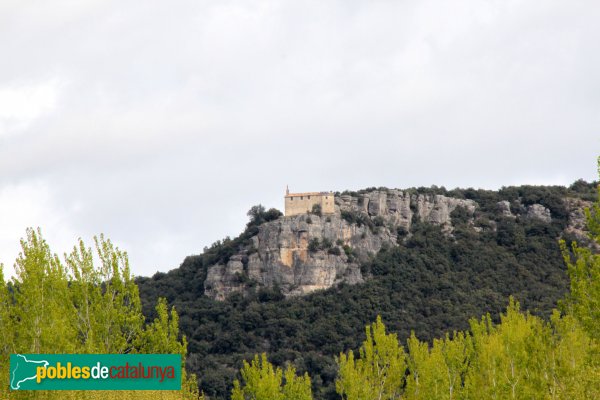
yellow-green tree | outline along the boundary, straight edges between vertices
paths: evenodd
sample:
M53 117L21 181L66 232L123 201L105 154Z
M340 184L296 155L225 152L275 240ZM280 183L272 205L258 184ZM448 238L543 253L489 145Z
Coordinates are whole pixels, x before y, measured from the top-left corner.
M479 321L471 320L471 329L475 353L468 373L466 386L471 393L481 395L488 398L505 398L509 399L532 398L544 398L547 391L548 377L546 370L546 357L549 353L552 333L548 325L542 319L521 312L519 304L511 298L506 313L501 315L501 324L493 325L488 315Z
M432 348L425 342L420 342L413 333L408 340L408 349L407 360L409 373L407 378L406 390L403 398L410 399L456 399L463 398L464 392L463 380L471 361L473 346L470 336L462 332L455 332L451 338L448 333L444 339L434 339Z
M400 370L390 374L378 373L382 364L373 352L363 351L374 344L367 327L367 338L357 361L351 351L339 358L339 376L336 386L338 392L346 399L373 399L377 398L418 399L600 399L600 253L593 246L579 247L575 242L570 249L561 241L563 253L571 283L570 292L562 304L563 314L555 310L549 322L521 311L519 304L511 297L499 324L494 324L489 315L470 321L470 332L460 332L433 341L432 346L417 339L413 333L408 340L406 359L407 371ZM598 200L586 213L590 238L600 246L600 185ZM387 382L401 382L405 379L406 384L391 392L380 391ZM382 333L385 329L379 318L372 328ZM598 166L600 177L600 156Z
M600 398L600 360L598 343L589 337L578 321L571 315L561 315L556 309L551 318L552 336L546 355L546 364L545 373L548 377L548 397L552 399L585 399Z
M589 247L580 247L574 242L570 250L562 240L561 246L570 279L570 291L563 304L565 311L575 317L593 338L600 341L600 254ZM590 238L595 244L600 246L600 184L598 190L598 200L589 208L585 210L587 226ZM600 157L598 157L598 173L600 179Z
M127 255L102 236L95 239L96 258L100 260L99 268L94 265L94 254L81 240L69 255L65 255L65 265L50 249L39 230L28 229L26 238L21 241L22 250L15 264L16 275L8 285L4 280L0 264L0 333L2 337L0 348L0 398L17 399L166 399L199 399L195 377L187 378L182 365L182 390L159 392L66 392L22 391L8 392L8 363L10 353L117 353L134 352L179 353L185 361L186 347L185 338L179 338L177 313L173 309L169 315L164 298L157 305L158 319L145 326L137 287L130 273Z
M67 266L71 275L70 288L73 304L77 313L76 328L83 341L82 345L88 352L109 353L121 353L133 351L133 341L141 334L143 319L138 289L130 273L129 264L127 254L113 245L111 241L101 236L94 238L95 243L96 255L100 262L99 268L94 265L94 253L80 240L71 253L65 256Z
M39 230L28 229L27 238L21 240L22 250L17 259L15 265L16 276L13 280L13 301L10 310L10 319L15 323L11 328L14 339L15 352L34 353L55 352L60 349L65 352L72 352L76 349L77 335L72 323L75 318L75 310L70 301L70 293L68 289L68 278L66 270L56 255L51 253L49 246L43 238Z
M302 376L297 376L295 370L292 366L288 366L284 372L279 368L274 366L269 362L265 353L260 356L256 355L250 364L244 360L241 372L243 385L237 380L235 380L231 398L233 400L311 400L312 396L310 379L306 373Z
M14 337L9 311L9 303L10 299L8 291L8 288L4 279L3 269L3 265L0 263L0 337L3 338L0 342L0 377L8 376L9 372L9 358L10 352L14 345L13 341ZM1 388L0 393L2 393Z
M404 376L406 369L405 353L403 347L399 345L396 334L386 334L385 327L378 315L376 322L366 328L366 339L359 350L360 358L356 360L351 349L347 354L341 353L338 360L339 368L339 376L336 382L336 390L344 398L350 400L389 399L399 398L404 382Z

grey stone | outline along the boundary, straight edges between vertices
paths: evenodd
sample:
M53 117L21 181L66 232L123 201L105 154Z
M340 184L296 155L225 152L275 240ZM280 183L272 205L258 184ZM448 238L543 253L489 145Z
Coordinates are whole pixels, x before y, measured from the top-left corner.
M550 223L552 219L551 217L551 213L549 209L540 204L534 204L527 207L527 218L536 219L548 223Z
M399 190L380 191L376 190L356 197L345 195L335 197L336 213L330 216L302 215L281 218L261 225L257 235L251 239L252 245L231 258L226 265L217 264L209 267L205 287L205 295L221 300L231 293L249 291L249 285L241 283L240 275L244 275L256 285L267 287L279 286L286 296L303 295L319 289L326 289L341 282L352 284L362 282L364 278L360 271L359 263L379 251L384 244L392 245L397 243L396 231L400 227L410 231L414 207L418 216L425 222L442 225L447 232L452 230L450 213L459 206L465 207L472 216L477 205L474 201L440 196L413 196ZM380 227L352 224L341 218L341 211L350 212L372 220L378 217L385 223ZM328 249L321 249L312 252L307 249L312 239L318 239L320 243L327 241L339 250L339 255L329 253ZM257 251L247 256L248 261L246 271L241 260L251 247ZM343 244L352 248L352 258L347 257L343 249ZM310 216L311 223L306 222Z

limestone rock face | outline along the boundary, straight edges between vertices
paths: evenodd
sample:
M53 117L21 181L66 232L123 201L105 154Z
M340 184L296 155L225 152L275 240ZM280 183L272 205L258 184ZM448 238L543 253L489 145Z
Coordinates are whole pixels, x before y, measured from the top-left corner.
M444 225L446 228L451 227L451 219L450 215L456 208L461 207L465 208L470 215L472 216L475 211L477 204L472 200L459 199L438 195L431 197L420 195L416 198L417 204L417 211L421 220L427 222L440 225Z
M205 285L206 289L205 294L217 300L224 300L230 293L242 291L244 287L242 280L244 269L243 263L241 261L242 257L238 255L231 257L231 258L226 265L218 264L209 268L207 272L207 277L205 281Z
M406 237L410 237L414 220L440 226L445 233L451 236L453 231L451 213L459 207L464 208L470 226L477 232L496 229L496 222L485 218L486 224L484 229L478 224L479 206L475 201L439 195L417 194L399 190L374 190L366 192L335 196L335 214L321 216L306 214L284 217L259 225L257 233L246 246L223 263L209 266L205 283L205 294L214 299L223 300L229 295L236 292L244 294L261 287L269 288L278 287L285 296L294 296L307 294L317 290L329 288L341 282L352 284L360 283L365 279L360 270L360 263L376 253L385 245L395 245ZM509 201L499 201L497 205L496 218L534 218L548 223L552 221L550 210L540 204L519 207L513 215ZM578 200L565 199L570 218L567 230L583 236L584 219L582 208L588 204Z
M584 210L591 207L592 203L588 201L583 200L574 198L568 198L565 200L565 204L570 216L569 221L569 225L566 230L574 233L578 236L588 236L585 232L586 220L585 212Z
M443 226L451 230L451 219L450 215L457 207L464 207L471 216L474 212L478 204L472 200L460 199L439 195L410 194L399 190L392 190L382 191L376 190L357 197L347 196L336 197L336 203L341 211L365 212L370 217L382 217L392 228L403 227L409 232L414 213L421 221Z
M289 296L309 293L315 290L328 288L342 281L352 284L364 281L358 263L358 255L377 252L385 241L389 242L396 239L385 235L376 235L365 225L360 227L345 221L338 215L324 216L311 215L307 214L282 218L260 225L258 234L252 238L252 247L243 254L232 257L225 266L219 264L209 267L205 287L205 294L217 300L222 300L232 292L244 292L245 286L238 283L245 277L255 285L269 287L279 286L284 294ZM347 246L356 256L345 252L342 246ZM311 246L311 241L319 243Z
M503 216L509 218L515 218L515 215L512 214L510 206L510 202L506 200L497 203L498 208L502 215Z
M527 217L530 218L537 219L546 223L550 223L552 219L551 217L551 213L549 209L540 204L534 204L527 207Z
M362 282L364 278L360 271L359 263L379 251L384 244L396 245L398 228L409 232L414 216L426 222L443 226L446 231L452 231L450 213L461 205L472 215L478 205L473 201L440 196L411 195L397 190L369 192L358 197L347 195L336 197L336 213L320 216L309 214L285 217L260 225L258 233L252 239L252 246L231 257L226 264L209 266L205 283L205 295L221 301L234 292L244 293L250 286L269 287L279 287L285 296L303 295L319 289L325 289L342 282L353 284ZM347 215L357 216L363 223L350 220Z
M587 221L586 220L585 209L593 206L592 202L576 198L565 198L565 204L569 214L569 223L564 232L573 236L576 240L579 246L587 246L592 248L596 251L600 251L600 244L590 238L586 226Z

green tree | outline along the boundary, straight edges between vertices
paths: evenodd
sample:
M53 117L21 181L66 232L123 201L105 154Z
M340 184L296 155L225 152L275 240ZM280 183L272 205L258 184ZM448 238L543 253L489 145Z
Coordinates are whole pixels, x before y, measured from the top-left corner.
M506 313L501 316L501 323L496 326L492 324L488 315L479 321L472 320L471 325L475 354L472 367L469 372L467 385L472 393L478 393L490 398L506 398L510 399L531 398L543 398L547 391L547 376L545 372L546 355L550 349L551 332L548 326L539 318L521 312L519 304L511 298Z
M589 247L580 247L574 242L569 250L563 239L561 247L570 279L570 291L562 305L564 310L579 320L582 325L594 339L600 340L600 254ZM600 184L598 190L598 199L591 207L585 210L588 231L590 239L596 244L600 246ZM600 156L598 162L598 172L600 177Z
M408 369L410 374L407 378L406 391L406 399L432 399L445 398L449 384L449 379L444 362L444 355L441 347L438 342L430 351L429 345L425 342L420 342L413 333L408 340L408 349L409 353L407 359Z
M27 239L21 240L22 250L16 261L15 268L16 275L13 279L14 297L13 304L11 308L11 319L17 324L12 326L15 331L15 339L13 352L34 353L55 352L59 349L64 352L72 352L76 349L77 333L73 323L75 319L75 309L70 300L68 279L67 272L57 256L51 253L49 246L42 237L40 230L27 229Z
M153 353L176 354L178 353L184 355L186 352L187 344L184 336L180 342L179 333L179 318L174 306L169 312L166 299L160 297L156 307L157 318L151 323L146 325L137 342L136 348L142 352Z
M10 353L100 353L153 352L180 353L185 363L186 343L185 338L179 340L178 316L174 309L169 314L164 299L158 302L157 308L158 318L143 329L143 321L138 290L130 274L127 255L102 236L95 239L97 256L100 261L100 267L94 267L93 253L81 240L70 255L66 256L66 268L50 249L39 230L27 229L27 238L21 241L22 251L15 263L16 274L9 285L3 279L3 269L0 264L0 332L2 339L0 346L0 378L5 381L0 387L0 398L19 399L141 399L149 398L172 399L198 399L199 395L195 376L187 377L182 365L182 390L171 392L68 392L6 392L8 385L8 362Z
M465 376L472 361L473 353L473 345L470 335L462 332L454 332L452 338L447 333L445 339L435 339L432 352L441 352L443 359L443 366L446 384L445 388L445 392L441 398L447 399L451 400L461 398L466 395L463 381Z
M311 209L312 214L314 214L320 217L321 215L322 217L322 206L319 204L314 204L312 207L312 211Z
M234 382L231 398L233 400L312 400L311 385L310 379L306 373L304 376L297 376L295 370L292 366L288 366L285 373L279 368L274 366L268 361L265 352L260 357L256 355L250 364L246 361L243 362L243 367L241 370L242 380L245 382L243 387L237 379Z
M548 376L548 394L551 399L591 399L600 397L600 369L598 363L598 343L593 341L582 328L580 324L573 316L560 314L556 309L551 318L551 323L553 332L550 345L546 352L545 372Z
M247 213L247 216L250 217L251 222L252 221L258 221L263 218L264 215L266 211L264 206L260 204L257 205L254 206L253 205Z
M94 267L94 255L91 249L86 247L81 239L78 244L69 255L65 256L67 265L72 277L71 284L72 301L75 307L77 314L76 322L79 335L84 341L83 345L86 351L105 353L124 353L132 350L133 340L141 334L143 319L138 289L130 273L129 264L127 254L113 245L111 241L101 236L94 238L96 255L100 262L100 267Z
M14 345L13 341L14 339L14 330L9 311L10 298L7 286L4 279L3 264L0 263L0 336L2 339L0 342L0 376L8 376L9 372L8 368L9 360L9 356Z
M284 399L289 400L308 400L312 399L311 382L307 372L302 376L297 376L295 368L290 365L284 372L284 378L285 384L283 387L283 391Z
M348 400L395 399L400 397L403 385L406 368L404 348L399 345L396 334L386 334L384 325L379 315L376 322L366 328L366 339L359 351L360 359L355 359L351 349L347 354L341 353L338 360L339 370L339 376L336 382L336 388L338 393Z

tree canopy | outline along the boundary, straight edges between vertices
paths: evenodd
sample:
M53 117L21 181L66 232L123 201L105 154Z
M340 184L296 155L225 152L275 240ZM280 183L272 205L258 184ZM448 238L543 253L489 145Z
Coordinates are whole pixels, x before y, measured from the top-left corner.
M7 284L0 269L0 333L3 339L0 348L0 378L5 383L0 386L0 397L10 399L145 399L149 397L168 399L197 399L199 395L194 375L187 377L182 363L182 392L150 393L144 392L80 392L8 391L9 365L9 354L20 353L159 353L181 354L184 364L187 351L186 339L179 334L178 315L174 308L169 311L165 299L159 299L155 311L157 317L153 322L145 323L137 286L130 273L127 254L114 246L112 242L101 235L95 239L95 253L80 240L70 254L65 255L64 262L52 251L39 230L28 229L26 238L21 241L22 251L15 263L16 275ZM94 258L99 259L99 265L94 264Z

